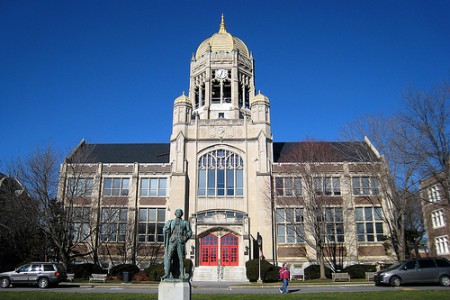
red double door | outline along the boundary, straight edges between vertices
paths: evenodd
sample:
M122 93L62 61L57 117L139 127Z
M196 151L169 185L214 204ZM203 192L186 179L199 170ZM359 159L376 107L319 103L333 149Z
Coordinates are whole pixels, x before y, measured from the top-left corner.
M218 266L218 256L220 255L221 266L238 266L238 238L232 234L228 234L224 236L219 239L216 235L210 234L200 239L200 266Z

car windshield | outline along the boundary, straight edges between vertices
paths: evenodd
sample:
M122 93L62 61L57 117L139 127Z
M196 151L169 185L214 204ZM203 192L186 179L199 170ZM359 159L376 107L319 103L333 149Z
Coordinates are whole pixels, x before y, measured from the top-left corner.
M383 271L390 271L396 269L397 269L402 265L406 262L405 261L402 261L398 262L382 270Z

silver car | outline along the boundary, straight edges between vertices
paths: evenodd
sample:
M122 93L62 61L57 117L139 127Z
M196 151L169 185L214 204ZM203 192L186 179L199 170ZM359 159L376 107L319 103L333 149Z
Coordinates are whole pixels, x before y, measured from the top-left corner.
M444 286L450 286L450 262L444 258L418 258L416 259L411 259L399 262L385 269L383 269L375 273L374 280L376 285L387 284L395 287L402 284L421 283L438 283Z
M57 263L41 262L33 262L28 264L20 266L16 270L8 272L0 273L0 288L6 288L15 284L37 284L41 288L46 288L50 285L56 285L60 282L67 280L67 274L65 269L62 264Z

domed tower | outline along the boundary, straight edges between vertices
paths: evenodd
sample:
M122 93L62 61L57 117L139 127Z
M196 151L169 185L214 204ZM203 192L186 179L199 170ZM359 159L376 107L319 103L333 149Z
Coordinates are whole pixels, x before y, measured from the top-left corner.
M267 220L266 202L269 194L271 161L273 154L269 99L261 93L255 94L254 71L254 59L243 41L227 32L223 15L217 32L202 42L191 59L189 94L177 97L174 102L172 135L170 140L171 184L168 202L168 212L182 207L191 224L193 236L188 243L189 258L193 260L196 267L195 280L212 280L220 275L223 280L246 280L245 262L259 253L252 237L262 236L264 240L263 249L266 259L272 256L272 225Z
M245 115L249 113L250 105L249 101L255 95L254 78L254 63L253 58L247 47L243 41L227 32L223 15L222 16L219 31L201 43L191 61L190 80L190 90L189 97L193 106L194 112L202 119L216 119L220 118L233 119L242 119Z

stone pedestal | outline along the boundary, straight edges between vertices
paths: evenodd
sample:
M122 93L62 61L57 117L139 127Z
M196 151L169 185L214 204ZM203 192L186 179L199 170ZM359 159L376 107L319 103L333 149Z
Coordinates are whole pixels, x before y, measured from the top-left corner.
M164 280L159 284L158 295L158 300L191 300L191 287L190 282L177 280L177 281Z

